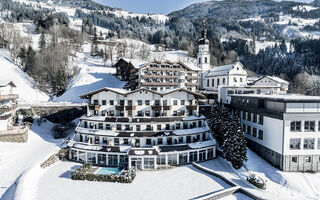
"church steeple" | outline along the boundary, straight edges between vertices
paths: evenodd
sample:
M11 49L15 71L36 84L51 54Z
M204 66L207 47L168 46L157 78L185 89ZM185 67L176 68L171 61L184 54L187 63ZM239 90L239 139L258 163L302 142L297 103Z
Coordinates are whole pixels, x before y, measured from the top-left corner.
M200 45L205 44L209 44L209 40L207 38L207 29L206 22L207 21L203 20L203 26L201 32L201 37L198 41L199 46Z

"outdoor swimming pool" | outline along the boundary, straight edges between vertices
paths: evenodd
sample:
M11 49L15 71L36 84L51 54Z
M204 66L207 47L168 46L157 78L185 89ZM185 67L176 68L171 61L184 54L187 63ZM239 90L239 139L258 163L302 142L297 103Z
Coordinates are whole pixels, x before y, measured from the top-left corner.
M101 167L97 170L96 174L105 175L120 175L123 169L124 168L120 168L106 167Z

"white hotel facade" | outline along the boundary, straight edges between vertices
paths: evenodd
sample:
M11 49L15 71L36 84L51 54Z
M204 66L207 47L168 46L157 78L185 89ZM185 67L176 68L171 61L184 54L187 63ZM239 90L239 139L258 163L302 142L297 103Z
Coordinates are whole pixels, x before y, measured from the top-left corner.
M96 165L118 167L134 167L141 170L180 165L212 159L216 156L216 149L215 140L213 139L205 117L198 114L198 99L204 97L201 94L182 88L166 90L159 92L143 88L133 91L129 91L121 89L107 88L103 88L81 96L83 98L88 99L88 111L87 115L82 117L73 138L69 143L69 159L79 162L91 162Z
M276 167L284 171L320 171L320 97L284 94L274 95L251 94L231 95L231 107L235 114L239 116L248 142L248 146L265 159Z

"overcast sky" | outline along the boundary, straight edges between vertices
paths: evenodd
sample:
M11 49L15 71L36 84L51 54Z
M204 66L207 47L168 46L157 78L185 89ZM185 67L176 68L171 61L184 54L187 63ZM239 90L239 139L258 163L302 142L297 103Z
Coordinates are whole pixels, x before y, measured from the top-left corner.
M154 13L169 14L170 12L182 9L193 3L206 1L208 0L93 0L95 1L102 4L112 7L121 8L125 10L130 11L135 13L139 13L143 14L148 13ZM314 0L296 0L294 1L303 2L311 2ZM282 0L277 0L280 1Z

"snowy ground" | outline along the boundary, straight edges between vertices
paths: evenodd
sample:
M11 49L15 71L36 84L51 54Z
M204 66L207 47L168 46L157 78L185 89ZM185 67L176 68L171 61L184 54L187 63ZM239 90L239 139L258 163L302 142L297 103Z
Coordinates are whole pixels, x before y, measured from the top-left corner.
M54 99L54 101L61 102L72 102L76 103L87 102L83 99L80 99L80 95L105 87L121 88L126 84L114 76L116 69L111 67L111 63L110 61L105 64L102 59L98 58L93 58L90 54L90 45L86 43L83 47L83 51L77 53L76 65L79 69L78 73L70 83L69 87L65 93L61 96Z
M268 197L268 199L298 199L296 200L305 199L319 199L320 197L319 193L320 189L320 181L319 183L320 174L299 173L285 172L273 167L267 162L250 150L248 150L248 161L246 165L250 172L255 174L265 180L267 180L267 187L265 191L257 189L246 181L246 177L248 176L248 172L243 168L239 170L234 170L227 162L220 158L215 159L207 162L201 163L201 165L211 169L223 175L244 188L252 192L261 196Z
M48 95L38 89L35 84L33 79L31 78L18 67L14 64L7 53L1 50L0 51L0 64L1 68L0 75L0 79L4 81L13 81L16 85L17 86L16 90L19 95L21 100L28 101L48 101L49 98Z
M60 162L47 169L45 173L41 178L38 184L38 195L36 199L46 200L57 199L61 200L74 199L87 199L89 198L97 200L108 199L140 199L138 200L149 199L189 199L230 187L221 180L203 173L190 165L167 170L155 171L148 171L138 172L134 182L130 184L108 183L80 181L74 181L70 179L70 172L81 165L68 161L66 162Z
M0 143L0 200L11 200L10 196L15 194L15 189L19 188L16 188L14 183L17 182L20 187L20 191L22 186L26 184L30 184L26 178L28 178L28 174L33 168L37 167L46 159L53 153L58 151L61 140L54 140L49 131L52 127L52 123L46 122L42 123L40 127L34 123L29 131L29 135L28 142L19 144L15 143ZM31 176L32 181L33 176ZM17 181L15 180L20 179Z

